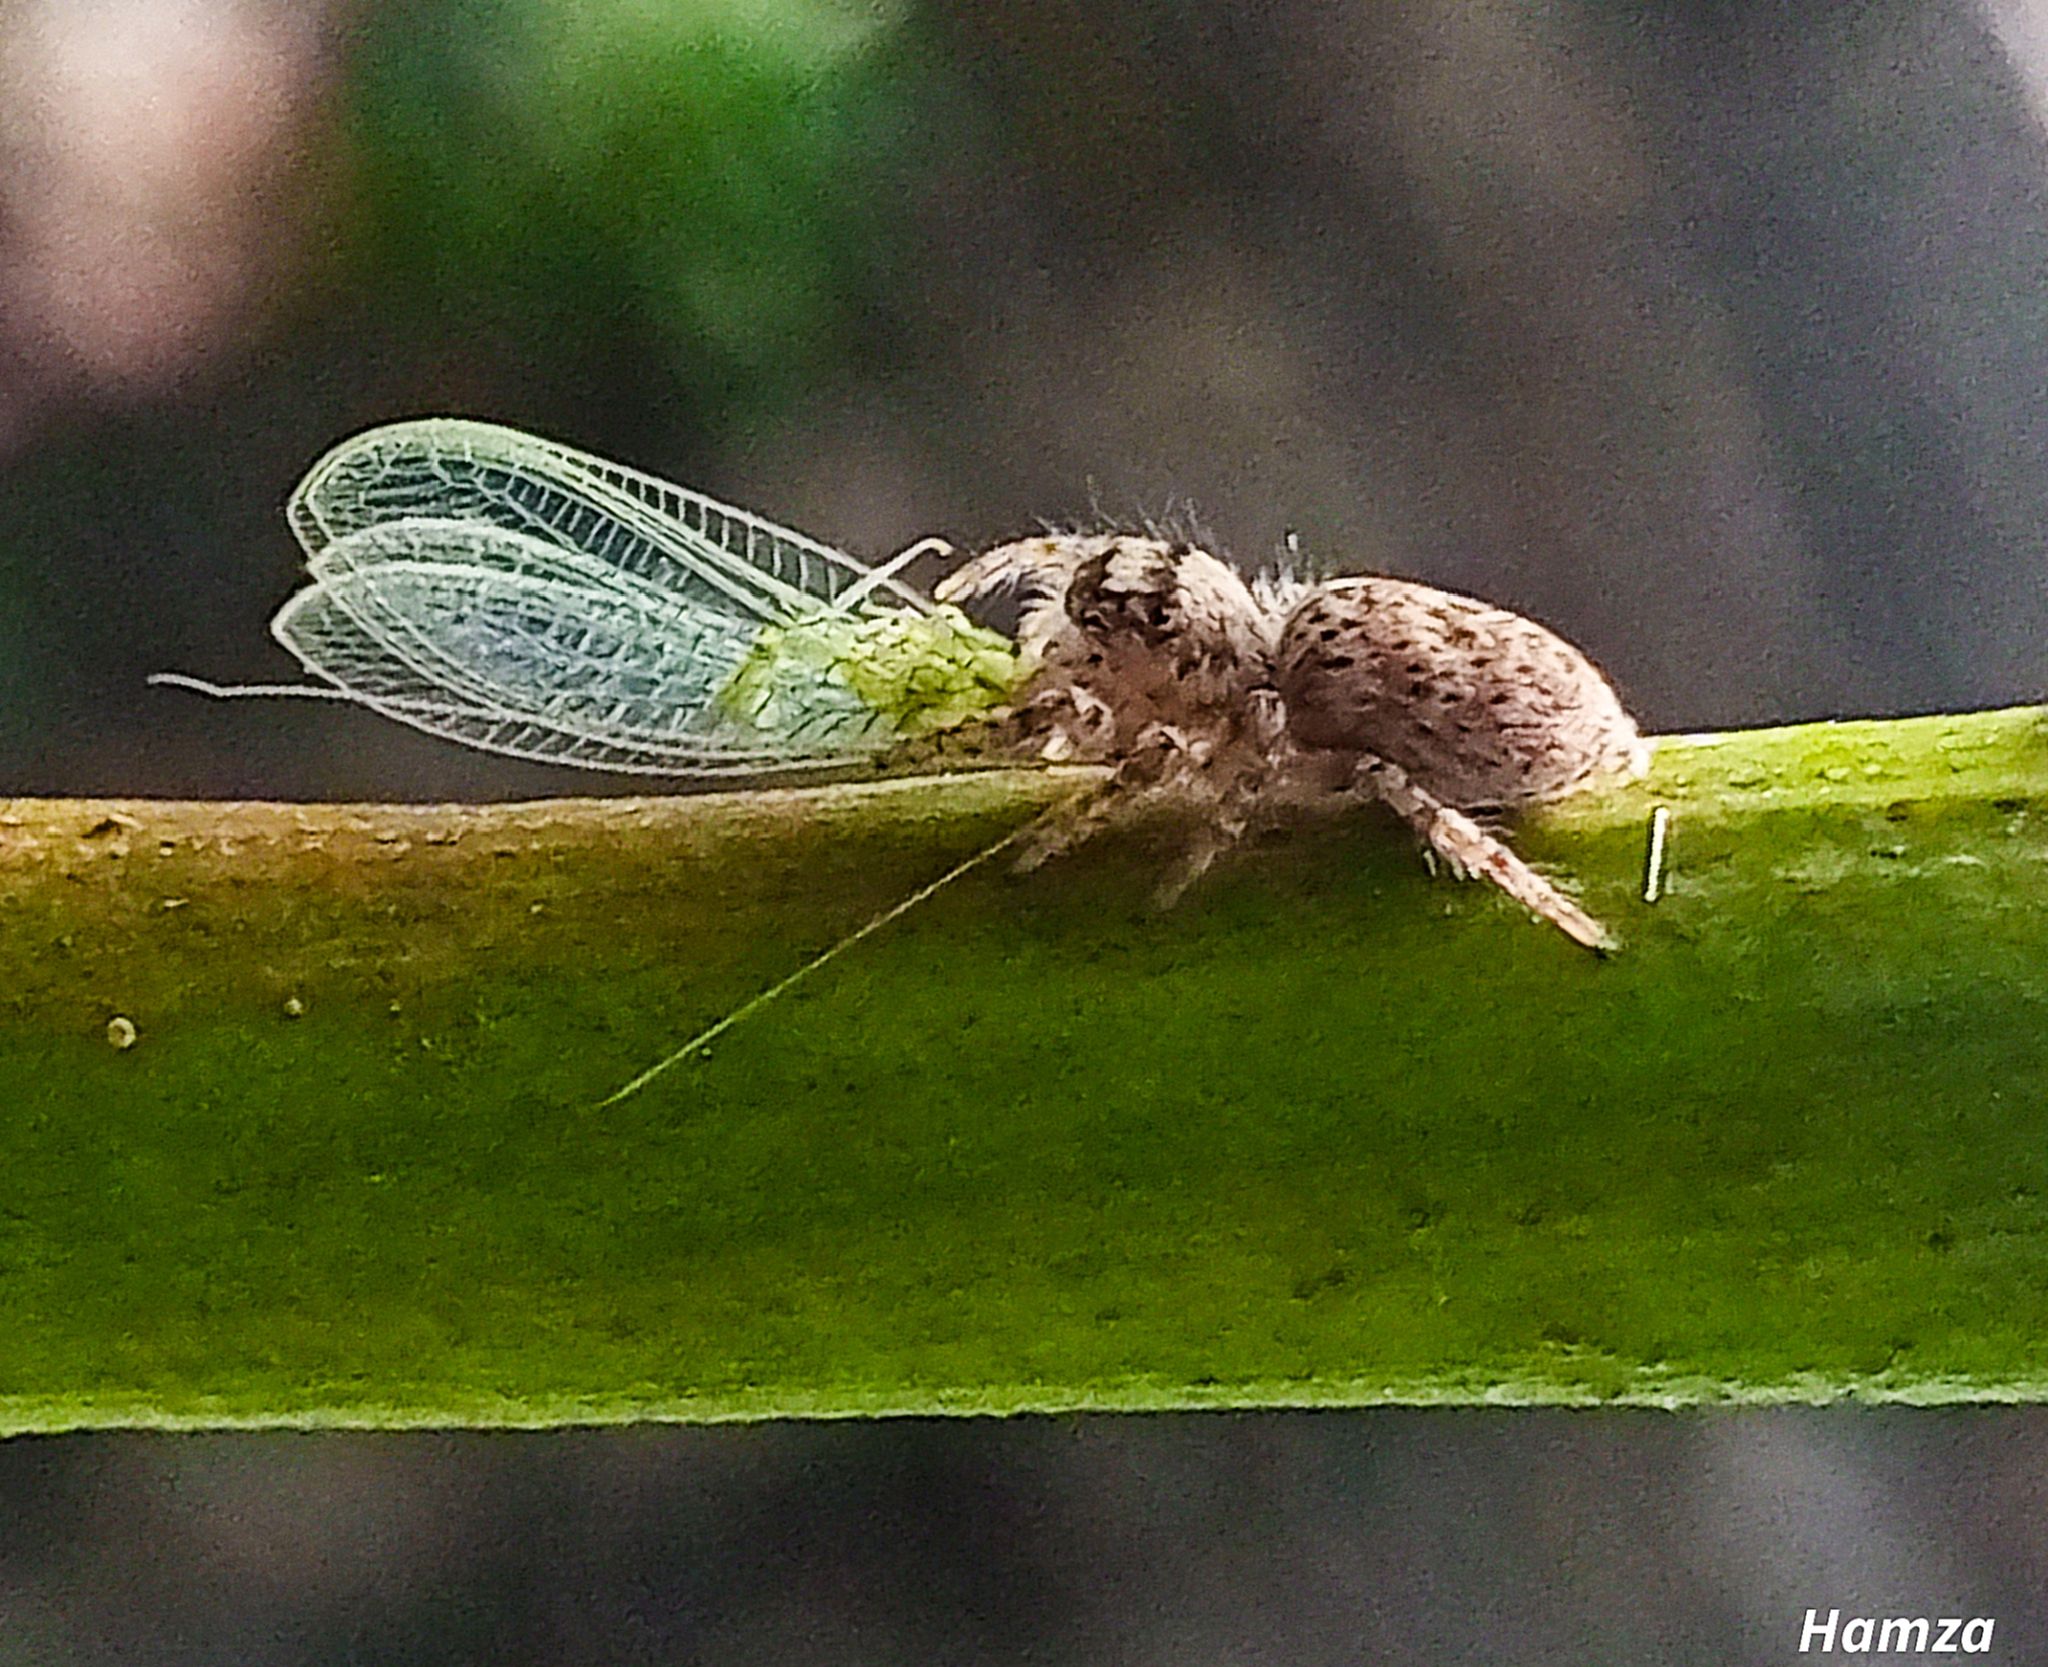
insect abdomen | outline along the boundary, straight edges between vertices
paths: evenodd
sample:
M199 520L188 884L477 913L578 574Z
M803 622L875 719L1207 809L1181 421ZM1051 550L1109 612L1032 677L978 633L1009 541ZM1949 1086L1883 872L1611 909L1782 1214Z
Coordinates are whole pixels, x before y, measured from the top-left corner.
M1513 805L1563 793L1593 774L1640 769L1644 743L1609 682L1583 653L1532 620L1475 600L1406 581L1359 577L1316 586L1288 615L1281 632L1275 674L1292 738L1302 747L1374 754L1396 764L1446 804L1464 808Z

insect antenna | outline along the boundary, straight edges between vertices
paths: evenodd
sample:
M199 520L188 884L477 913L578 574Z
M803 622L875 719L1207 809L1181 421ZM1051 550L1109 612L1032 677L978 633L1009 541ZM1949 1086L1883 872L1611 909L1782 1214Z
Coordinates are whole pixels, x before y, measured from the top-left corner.
M773 985L750 998L598 1103L600 1109L619 1103L710 1044L713 1040L767 1005L844 952L918 906L932 896L1016 844L1043 824L1050 811L1021 825L878 914Z
M364 705L361 697L351 690L307 684L277 684L221 685L180 673L163 672L150 674L146 679L147 685L179 688L217 699L250 697L283 698L287 697L329 699Z

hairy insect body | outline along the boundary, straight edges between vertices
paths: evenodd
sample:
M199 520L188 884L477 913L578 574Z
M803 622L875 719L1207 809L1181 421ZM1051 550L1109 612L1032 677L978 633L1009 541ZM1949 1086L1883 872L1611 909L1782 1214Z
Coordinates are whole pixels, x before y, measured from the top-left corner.
M1190 736L1232 729L1255 691L1270 684L1272 622L1236 571L1199 550L1116 536L1033 538L993 549L950 576L937 590L941 603L1009 590L1022 591L1017 647L1030 674L1019 699L1028 727L1059 736L1076 753L1097 757L1136 746L1153 726L1168 725Z
M1312 589L1289 614L1279 635L1274 684L1287 709L1289 734L1302 747L1373 754L1399 767L1448 805L1462 809L1509 808L1565 794L1597 775L1641 772L1645 743L1610 684L1583 653L1526 617L1423 585L1379 576L1333 580Z
M1169 902L1258 821L1332 786L1387 804L1456 869L1484 876L1587 947L1608 947L1606 930L1466 813L1555 798L1602 774L1640 771L1645 746L1612 687L1584 655L1531 620L1468 598L1389 578L1344 579L1307 587L1284 580L1256 595L1233 570L1199 549L1124 535L1027 539L982 555L939 586L940 601L966 601L1011 588L1024 594L1018 644L1028 673L1012 718L1018 739L1053 757L1093 757L1117 766L1108 787L1026 848L1019 865L1029 867L1145 807L1167 800L1196 813L1187 852L1160 890Z

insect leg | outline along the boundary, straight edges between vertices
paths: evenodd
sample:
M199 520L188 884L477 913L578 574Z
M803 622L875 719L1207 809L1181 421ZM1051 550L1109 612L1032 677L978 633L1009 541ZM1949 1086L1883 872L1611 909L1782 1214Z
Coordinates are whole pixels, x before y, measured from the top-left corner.
M1004 721L1011 744L1051 763L1064 763L1079 758L1099 757L1114 742L1116 731L1115 713L1108 703L1091 691L1077 685L1059 685L1034 696L1012 711Z
M1107 782L1048 816L1014 863L1016 873L1030 873L1052 859L1065 854L1181 784L1190 747L1185 735L1171 726L1157 722L1143 730Z
M1204 876L1217 860L1241 840L1249 824L1249 818L1228 817L1220 811L1218 816L1199 831L1190 841L1180 857L1169 869L1153 893L1152 907L1160 913L1172 908Z
M1372 755L1362 755L1354 780L1355 789L1389 806L1442 858L1467 872L1487 880L1584 947L1605 954L1617 945L1603 926L1466 814L1445 804L1416 784L1399 766Z
M1270 761L1264 754L1232 759L1216 781L1190 770L1185 785L1201 787L1200 798L1209 800L1209 814L1154 892L1153 907L1160 912L1171 908L1223 857L1242 841L1261 814L1273 772Z

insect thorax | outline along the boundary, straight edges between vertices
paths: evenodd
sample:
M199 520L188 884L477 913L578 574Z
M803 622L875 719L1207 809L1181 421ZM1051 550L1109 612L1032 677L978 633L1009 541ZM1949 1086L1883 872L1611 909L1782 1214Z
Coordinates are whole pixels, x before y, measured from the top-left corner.
M998 707L1017 690L1025 671L1009 640L975 624L956 608L941 605L926 613L890 608L849 615L824 607L763 627L736 671L716 697L724 711L765 735L813 739L823 725L859 724L874 741L916 737L966 724Z

